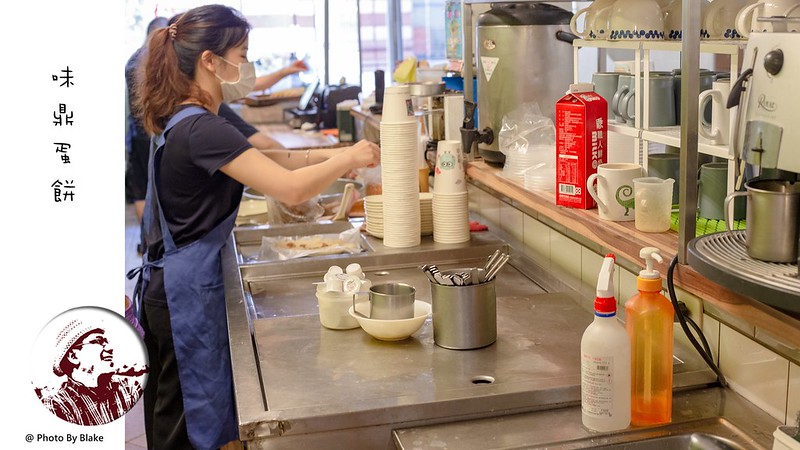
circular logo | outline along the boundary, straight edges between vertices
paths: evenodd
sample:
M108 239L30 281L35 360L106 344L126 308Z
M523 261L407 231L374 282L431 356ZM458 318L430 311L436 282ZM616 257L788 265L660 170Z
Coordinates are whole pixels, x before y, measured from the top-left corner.
M147 379L148 367L147 352L140 336L132 325L123 317L107 309L96 307L80 307L63 312L46 324L37 337L32 353L31 379L34 390L44 407L61 419L74 424L91 426L112 422L129 411L141 397Z

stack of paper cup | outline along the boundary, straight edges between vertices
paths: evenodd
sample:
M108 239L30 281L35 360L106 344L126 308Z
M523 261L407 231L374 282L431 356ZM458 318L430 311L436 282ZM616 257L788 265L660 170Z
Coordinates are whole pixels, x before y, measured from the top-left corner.
M383 209L384 207L382 195L371 195L364 198L366 230L369 234L380 238L384 238L384 218ZM420 210L421 217L420 222L420 234L424 236L433 234L433 218L432 207L433 193L428 192L419 194Z
M413 114L408 85L388 86L384 92L383 112L380 126L381 144L381 168L384 224L383 229L384 246L397 248L412 247L421 244L420 231L419 176L417 152L419 141L419 125Z
M432 210L433 211L434 241L442 243L460 243L469 241L469 205L464 174L463 156L460 150L461 142L444 140L438 142L434 182Z

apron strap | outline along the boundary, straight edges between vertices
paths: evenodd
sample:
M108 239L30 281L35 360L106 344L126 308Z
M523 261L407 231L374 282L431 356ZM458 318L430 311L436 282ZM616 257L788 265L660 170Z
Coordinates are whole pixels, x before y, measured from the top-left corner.
M170 245L175 246L162 215L155 184L155 155L165 144L167 132L183 119L195 115L205 113L206 109L193 105L179 111L169 119L162 133L153 137L151 141L148 169L148 186L146 196L146 206L143 216L143 231L149 239L160 234L164 240L169 239ZM153 267L163 267L163 258L156 261L149 260L146 247L143 252L143 260L142 265L130 270L126 275L128 279L138 278L134 288L132 302L137 319L141 320L141 304L144 291L149 280L149 269ZM154 220L158 216L158 223Z
M152 151L150 168L153 172L149 179L152 179L152 194L153 205L156 209L153 212L153 216L158 218L165 252L172 251L176 248L173 238L168 228L167 222L160 204L157 186L158 182L157 179L156 164L159 153L164 147L166 142L166 136L169 130L185 118L195 115L207 112L204 108L193 105L181 110L171 117L162 133L153 137L151 148Z

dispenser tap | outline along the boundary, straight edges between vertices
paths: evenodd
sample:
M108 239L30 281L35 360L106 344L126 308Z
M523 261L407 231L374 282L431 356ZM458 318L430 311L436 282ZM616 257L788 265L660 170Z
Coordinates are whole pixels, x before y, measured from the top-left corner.
M471 153L473 146L478 143L491 144L494 140L494 132L490 127L486 127L482 130L478 131L475 125L474 115L476 107L476 103L465 100L465 117L460 129L462 144L465 153Z

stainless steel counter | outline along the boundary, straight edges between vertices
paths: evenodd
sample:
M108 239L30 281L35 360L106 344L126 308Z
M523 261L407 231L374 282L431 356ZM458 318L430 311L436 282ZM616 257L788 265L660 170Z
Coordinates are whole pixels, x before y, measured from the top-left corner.
M319 281L329 265L359 262L373 282L402 281L417 286L419 299L430 301L428 282L416 266L423 263L437 263L444 267L480 265L495 248L506 248L504 243L486 233L468 244L444 246L427 241L415 249L385 249L379 241L369 239L370 252L344 258L315 258L311 260L264 264L245 262L234 249L245 248L232 241L224 256L226 292L240 435L250 448L394 448L392 430L440 423L501 416L579 404L579 341L592 316L573 293L546 293L527 276L525 259L517 255L497 277L498 342L483 349L465 351L449 350L434 345L430 319L408 340L392 343L377 341L359 329L339 331L325 329L319 324L312 281ZM708 386L715 378L694 351L676 347L675 386Z
M638 428L633 427L621 432L609 433L593 433L582 427L580 406L530 413L397 430L393 433L397 449L412 450L455 448L462 450L524 449L572 449L602 447L608 449L619 449L636 450L640 449L701 448L686 446L686 440L691 433L702 433L726 438L746 449L770 449L772 445L772 433L780 423L731 390L722 387L676 392L673 398L673 420L671 424L656 427ZM726 447L718 446L709 448L721 449Z

